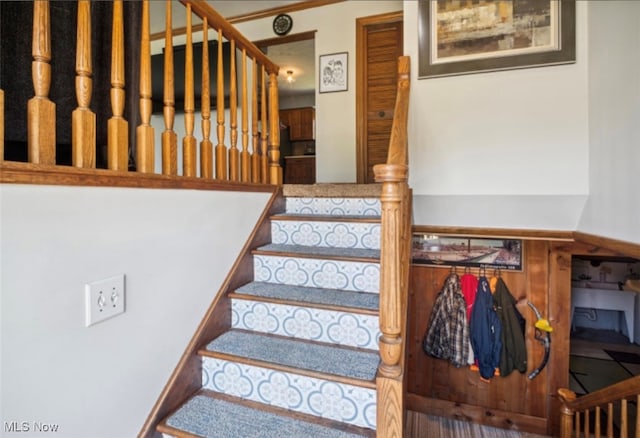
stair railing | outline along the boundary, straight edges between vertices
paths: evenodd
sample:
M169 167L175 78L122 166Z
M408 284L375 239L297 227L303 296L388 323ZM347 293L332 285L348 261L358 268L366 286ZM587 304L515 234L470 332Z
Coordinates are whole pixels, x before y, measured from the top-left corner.
M382 183L381 204L381 248L380 313L379 317L381 334L379 345L381 359L377 379L377 436L382 437L402 437L404 426L404 360L406 345L407 302L411 244L411 192L408 185L408 153L407 128L408 118L410 57L403 56L398 59L398 75L396 103L388 154L387 163L374 166L375 181Z
M183 162L182 176L242 183L282 184L282 170L279 165L278 66L203 0L181 0L187 10L187 20L185 76L185 136L182 142ZM52 82L52 67L50 7L48 0L33 0L32 78L35 95L28 102L26 135L28 164L6 161L4 91L0 89L0 168L1 182L48 182L43 178L16 176L21 172L34 174L43 167L31 165L55 166L69 181L70 176L82 182L82 175L68 166L56 166L56 104L49 99L49 92ZM104 171L96 170L96 115L90 108L93 87L91 41L91 1L78 0L75 92L78 106L72 113L71 155L73 168L87 169L83 177L106 175ZM110 101L112 116L107 122L107 169L116 172L128 172L130 154L128 121L124 117L125 94L125 51L122 0L113 0ZM152 102L149 0L142 0L140 66L126 66L139 71L139 112L141 123L135 130L135 166L139 176L155 173L155 132L151 124ZM203 20L203 41L208 41L211 27L217 39L216 120L217 142L214 155L209 137L211 128L209 62L203 62L201 116L203 137L198 148L194 132L196 105L194 92L193 35L191 23L193 13ZM161 137L162 175L178 178L177 139L173 127L176 112L174 94L173 40L171 25L171 0L166 0L166 18L163 114L165 129ZM229 96L225 95L222 48L225 40L231 44ZM241 149L238 148L238 112L241 119ZM209 44L202 44L203 59L208 60ZM229 113L230 123L225 123L225 110ZM228 133L230 145L224 144ZM200 158L199 176L197 158L199 154ZM230 104L225 109L225 96Z
M558 394L561 404L561 426L560 437L565 438L587 436L601 437L601 414L606 413L607 424L605 433L607 437L617 436L622 438L626 438L629 434L630 418L635 418L635 437L640 437L640 415L637 415L637 408L640 404L640 376L634 377L577 398L575 392L565 388L558 389ZM615 415L614 410L619 410L618 434L614 434L614 421ZM633 415L629 410L629 400L635 403ZM590 429L593 423L593 430Z

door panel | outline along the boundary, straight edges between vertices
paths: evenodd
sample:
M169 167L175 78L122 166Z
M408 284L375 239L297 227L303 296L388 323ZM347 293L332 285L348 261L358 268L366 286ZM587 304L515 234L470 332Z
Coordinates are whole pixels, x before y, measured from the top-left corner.
M358 183L374 183L373 166L386 162L387 154L393 119L397 84L397 58L403 54L402 33L402 13L393 13L359 19L357 26L357 98L357 179Z

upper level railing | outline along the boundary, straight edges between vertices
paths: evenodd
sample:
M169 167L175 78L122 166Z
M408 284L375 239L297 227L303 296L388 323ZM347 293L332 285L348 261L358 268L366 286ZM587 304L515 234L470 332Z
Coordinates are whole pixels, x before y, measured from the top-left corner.
M602 436L602 419L604 418L606 422L605 436L610 437L616 436L623 438L630 436L640 437L640 415L638 415L637 408L640 403L640 375L610 386L577 398L575 393L568 389L560 389L558 393L561 403L561 438L579 437Z
M101 16L98 20L111 25L110 88L108 92L112 115L106 120L98 120L92 103L94 58L92 54L92 1L78 0L75 57L75 90L69 89L67 95L75 94L77 105L71 115L71 165L76 168L95 169L98 146L96 124L106 123L106 163L102 166L118 174L133 169L140 174L160 173L170 177L186 177L243 183L282 184L282 170L279 164L278 67L203 0L181 0L186 9L186 30L184 85L184 108L176 108L175 93L174 45L172 31L172 1L166 0L166 20L162 117L165 126L160 136L160 145L156 145L156 134L152 121L152 70L150 36L150 1L144 0L136 7L141 7L139 64L129 64L135 57L125 52L123 0L113 0L112 17ZM51 59L61 54L52 53L52 28L67 32L51 25L49 0L35 0L33 4L32 59L31 69L34 94L25 108L10 107L18 104L0 89L0 163L3 182L13 182L13 175L21 169L38 170L45 166L63 167L56 159L56 104L49 97L52 80ZM14 144L5 140L5 111L27 111L25 139L28 163L39 165L31 167L5 161ZM135 129L135 138L125 117L125 94L126 68L139 72L138 114L140 122ZM202 72L195 72L193 42L196 36L207 42L202 44ZM179 143L174 126L177 112L184 112L184 136ZM217 72L210 72L209 51L212 46L215 50ZM200 100L196 102L194 77L202 76ZM194 17L202 19L202 32L191 31ZM201 137L196 140L195 119L200 118ZM229 44L231 54L226 60L223 56L223 44ZM182 170L178 170L178 152L182 150ZM215 138L211 138L211 124L215 122ZM161 153L161 166L156 164L156 156ZM62 7L75 7L74 3L65 3ZM212 116L212 97L216 101ZM12 66L2 66L7 72Z
M403 436L404 422L404 370L406 339L408 288L411 245L411 192L408 185L408 138L407 133L410 79L410 57L403 56L398 59L398 75L396 100L387 163L374 166L375 181L382 183L381 206L381 276L379 321L381 332L379 346L381 358L377 380L378 403L377 408L377 435L386 438Z

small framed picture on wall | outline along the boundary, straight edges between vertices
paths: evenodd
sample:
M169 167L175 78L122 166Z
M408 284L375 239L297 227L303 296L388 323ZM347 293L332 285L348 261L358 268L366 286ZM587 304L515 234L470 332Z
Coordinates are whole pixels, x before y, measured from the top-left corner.
M319 92L324 93L346 91L348 90L348 52L342 52L340 53L328 54L319 56Z

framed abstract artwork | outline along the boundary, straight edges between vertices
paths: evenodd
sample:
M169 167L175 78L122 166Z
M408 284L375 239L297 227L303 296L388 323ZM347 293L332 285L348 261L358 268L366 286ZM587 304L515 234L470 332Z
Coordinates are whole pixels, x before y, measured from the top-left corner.
M572 63L576 61L575 34L575 0L507 0L485 1L419 0L419 78L428 78L502 70Z

